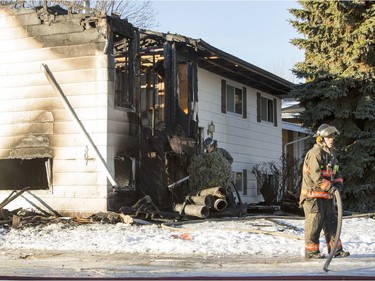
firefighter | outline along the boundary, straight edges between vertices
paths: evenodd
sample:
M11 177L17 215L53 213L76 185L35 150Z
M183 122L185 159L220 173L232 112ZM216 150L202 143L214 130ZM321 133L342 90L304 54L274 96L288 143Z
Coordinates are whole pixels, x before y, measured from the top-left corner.
M229 152L226 150L217 146L217 140L214 139L210 137L209 137L204 140L204 146L206 150L207 153L210 153L214 151L218 152L224 156L226 160L230 163L230 166L233 162L233 159Z
M300 202L305 214L305 257L315 259L325 258L319 250L319 241L321 229L323 230L329 254L334 244L334 240L338 222L333 199L335 190L342 190L343 186L343 180L339 171L333 151L333 144L335 137L341 133L333 126L322 124L318 129L314 137L316 137L316 142L306 155L303 164L303 175ZM349 252L343 250L341 241L339 241L334 257L344 257L349 256Z

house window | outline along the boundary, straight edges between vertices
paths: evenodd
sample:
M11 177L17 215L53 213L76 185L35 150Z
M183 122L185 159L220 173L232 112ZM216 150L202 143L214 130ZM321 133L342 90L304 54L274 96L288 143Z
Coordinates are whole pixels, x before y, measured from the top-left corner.
M230 112L243 115L242 114L243 102L243 94L242 89L240 89L230 85L227 85L227 111Z
M268 98L263 96L259 93L257 93L257 121L259 122L266 121L264 122L269 122L274 124L274 126L277 126L277 101L275 98L273 99Z
M30 186L30 189L34 190L41 189L49 189L52 183L52 158L37 158L33 159L0 159L0 190L20 190L26 187Z
M124 156L116 156L115 159L115 179L119 186L125 187L130 190L134 190L135 188L135 158Z
M222 113L226 113L229 112L234 113L240 115L242 115L243 118L247 118L247 98L246 87L243 87L242 89L229 84L227 84L226 80L222 80L221 87L221 99Z
M133 78L134 74L134 63L131 56L132 52L130 39L118 34L114 34L114 41L113 54L115 58L115 106L130 109L134 109L134 82Z
M238 191L243 191L243 176L242 172L234 171L233 172L232 176L233 178L233 182L235 185Z
M273 122L274 118L273 112L274 114L274 109L273 100L263 97L261 99L261 119L262 121Z
M116 70L115 91L116 91L115 100L115 105L119 107L122 107L131 109L133 104L133 100L131 95L130 95L128 79L128 72L126 68L122 67L117 67Z

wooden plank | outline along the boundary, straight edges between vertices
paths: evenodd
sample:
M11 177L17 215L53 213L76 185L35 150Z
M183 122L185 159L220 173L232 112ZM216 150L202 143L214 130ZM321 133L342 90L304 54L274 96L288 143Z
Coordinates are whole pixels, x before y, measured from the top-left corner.
M65 173L54 173L53 176L53 185L65 186L66 187L78 185L83 185L94 186L98 184L98 180L97 173L96 171L86 172L80 172L72 173L69 171ZM81 164L84 165L84 163Z
M105 198L107 195L107 190L101 186L95 185L86 185L84 181L80 184L75 186L68 186L54 185L53 192L54 197L75 198Z
M87 161L86 162L84 158L82 159L67 159L53 160L53 172L57 174L60 173L75 172L79 171L83 173L95 171L98 169L97 161Z
M23 26L23 25L15 15L7 10L6 8L0 8L0 25L2 28L6 28L19 27Z
M86 162L85 155L85 148L84 143L83 145L75 147L71 146L67 146L56 148L53 149L53 159L54 161L61 160L69 159L78 160L82 160L84 164ZM92 156L93 155L88 156L91 158Z
M101 68L106 68L108 64L107 62L108 58L104 55L94 56L79 57L60 59L49 60L47 63L50 68L55 72L87 70L91 70ZM8 64L0 63L0 75L25 75L37 73L41 72L41 61L24 61L22 62L13 62Z
M60 58L61 59L65 58L69 58L89 56L95 56L103 52L105 43L101 42L97 43L93 43L85 44L80 44L68 46L58 46L46 48L38 49L16 50L8 50L7 52L3 52L0 43L0 63L11 63L29 61L40 61L47 62L52 59Z
M43 46L41 43L30 37L25 37L27 38L20 38L14 39L2 40L1 43L0 52L5 52L19 50L25 50L37 48L43 48Z
M14 26L7 28L2 28L0 34L0 45L2 40L9 40L23 38L27 37L27 31L22 27L12 27ZM0 27L1 25L1 17L0 19Z
M17 120L17 122L22 123L28 123L38 119L38 117L42 115L48 111L42 110L38 110L36 111L29 111L25 112L15 113L9 111L3 112L5 111L0 111L0 125L3 124L10 124L14 122L13 120Z
M87 69L71 71L54 72L55 77L58 83L62 86L66 83L80 82L87 81L85 82L102 81L108 81L108 72L107 68L99 68L97 69ZM39 86L48 84L48 79L47 81L40 69L39 73L23 75L14 75L0 76L0 88L6 88L24 86Z
M48 84L44 85L32 86L32 87L24 85L25 86L13 87L1 88L0 101L5 100L11 99L13 100L17 99L32 98L40 98L51 97L55 98L58 97L54 92L52 86ZM64 92L67 96L78 95L82 96L87 95L91 95L102 94L106 93L107 89L107 83L104 81L94 81L86 82L82 82L72 83L65 84L61 86Z
M107 199L104 197L99 198L97 197L65 197L46 195L40 195L41 191L33 191L33 194L37 197L29 196L23 196L12 202L8 206L9 209L13 209L22 208L26 209L28 208L37 209L35 208L45 209L46 205L49 206L53 206L53 209L62 215L67 214L69 215L73 213L85 213L90 214L95 213L101 211L106 211L107 205Z
M57 34L59 35L63 35L67 38L69 38L75 33L81 34L81 36L86 36L88 30L84 30L84 27L80 23L83 19L73 19L73 20L66 18L65 20L52 22L50 25L42 24L37 24L33 25L27 24L25 27L29 36L32 37L40 37L53 35ZM95 28L94 31L98 32ZM64 41L59 41L62 42Z
M105 39L103 35L96 29L89 29L82 32L76 33L72 33L67 36L67 34L54 34L42 36L36 36L32 38L40 43L44 47L49 47L73 45L82 44L96 43L100 42L105 43Z
M13 14L20 23L20 24L25 25L37 25L41 24L41 20L39 19L35 10L36 9L26 9L21 7L21 8L14 9L10 9L9 12Z
M29 98L8 100L1 100L0 107L0 111L4 112L8 111L15 112L30 111L32 112L45 109L49 110L62 108L61 100L57 97L48 97L44 98ZM105 94L100 95L84 96L68 96L68 99L74 109L78 112L82 108L98 108L107 106L105 98ZM80 118L85 118L80 116Z

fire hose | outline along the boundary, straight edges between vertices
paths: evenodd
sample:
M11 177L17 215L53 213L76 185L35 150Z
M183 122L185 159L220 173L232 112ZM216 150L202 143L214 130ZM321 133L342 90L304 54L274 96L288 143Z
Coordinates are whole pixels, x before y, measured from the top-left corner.
M335 190L335 192L334 193L337 205L337 217L338 223L337 221L337 226L334 244L326 261L323 268L325 272L328 272L329 271L328 267L333 257L336 252L339 240L340 240L340 237L342 225L343 215L342 202L339 190Z

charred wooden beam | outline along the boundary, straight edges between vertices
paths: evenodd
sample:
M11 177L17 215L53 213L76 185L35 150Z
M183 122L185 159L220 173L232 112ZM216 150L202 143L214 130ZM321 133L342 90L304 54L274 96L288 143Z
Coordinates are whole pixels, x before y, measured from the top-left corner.
M4 207L18 197L23 193L31 188L30 186L29 186L17 192L16 191L12 191L12 193L0 203L0 209L4 208Z

